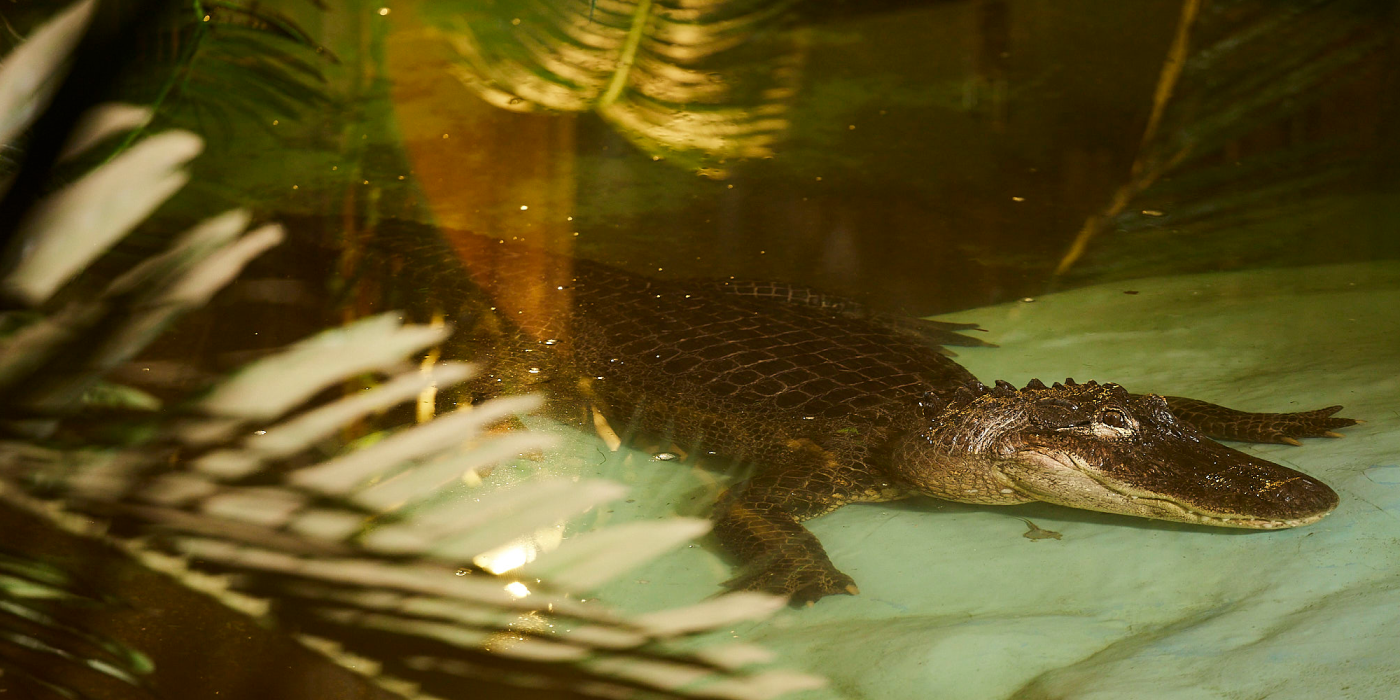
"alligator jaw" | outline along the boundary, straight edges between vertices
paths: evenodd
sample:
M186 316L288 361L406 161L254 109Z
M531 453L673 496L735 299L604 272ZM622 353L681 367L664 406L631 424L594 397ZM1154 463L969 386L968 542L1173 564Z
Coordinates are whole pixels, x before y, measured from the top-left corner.
M1023 493L1038 500L1083 509L1219 527L1254 529L1284 529L1312 524L1329 514L1339 502L1336 494L1324 484L1304 474L1206 440L1189 451L1189 463L1135 458L1130 463L1092 464L1082 456L1058 449L1023 448L1000 470ZM1241 482L1250 484L1254 488L1240 489Z

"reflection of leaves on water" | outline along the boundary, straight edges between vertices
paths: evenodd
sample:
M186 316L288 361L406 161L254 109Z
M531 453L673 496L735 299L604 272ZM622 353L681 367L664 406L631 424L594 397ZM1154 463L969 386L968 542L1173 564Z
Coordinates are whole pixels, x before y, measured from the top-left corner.
M63 569L25 555L0 552L0 650L11 645L15 650L0 651L0 673L9 675L28 685L40 687L61 694L74 692L66 686L72 682L70 675L86 672L100 674L136 687L148 688L146 677L154 670L150 658L114 638L92 632L67 620L88 610L118 607L122 603L111 599ZM38 663L25 663L25 655L32 657Z
M536 396L498 398L438 416L420 412L416 424L384 426L377 438L338 448L336 436L352 425L467 379L475 370L460 363L411 362L451 334L443 325L405 325L396 313L376 316L307 339L217 382L200 395L163 407L152 398L103 379L113 368L132 359L177 317L202 305L283 235L278 225L252 226L251 214L237 209L199 223L168 246L107 281L89 268L189 179L185 166L204 146L191 132L169 131L135 141L131 148L32 206L20 227L14 266L0 284L12 305L0 315L0 505L48 517L53 525L99 536L19 491L60 499L63 506L145 540L111 539L142 563L241 612L298 630L298 640L405 696L428 698L419 685L458 694L464 677L591 696L766 698L821 684L813 676L762 667L771 655L745 645L699 646L684 636L767 616L784 605L782 598L752 593L729 594L695 606L626 618L576 597L709 530L709 521L684 518L618 525L563 539L563 522L625 492L613 482L544 479L487 492L480 479L494 464L551 447L552 435L499 428L540 405ZM60 607L104 602L63 571L21 556L0 555L0 670L66 697L84 696L48 670L65 663L136 685L158 670L138 651L52 614ZM11 134L22 132L45 99L43 82L0 93ZM332 401L318 398L353 378L374 385ZM140 128L150 114L137 119L90 121L91 129ZM29 71L30 60L0 66L0 86L16 64ZM72 39L87 19L65 24ZM93 134L79 134L73 142L94 144Z
M712 0L682 3L647 0L551 0L535 3L496 3L491 10L469 10L443 21L448 37L463 60L458 77L482 98L499 107L516 111L595 111L643 150L691 166L718 164L726 159L766 157L788 126L787 109L797 87L804 54L802 33L783 30L793 3L789 0Z
M1295 247L1278 243L1281 224L1302 236L1320 217L1298 218L1302 214L1338 204L1336 196L1375 177L1370 168L1385 152L1364 143L1356 133L1303 134L1290 120L1313 115L1350 80L1370 75L1394 34L1386 29L1389 6L1363 0L1274 3L1249 0L1200 4L1199 11L1186 13L1178 30L1181 58L1169 56L1159 82L1153 116L1129 176L1107 208L1084 225L1074 246L1060 263L1060 272L1067 271L1100 233L1113 230L1132 235L1107 238L1090 274L1109 272L1117 276L1136 276L1217 266L1221 260L1261 259L1266 255L1287 255ZM1298 262L1310 261L1311 254L1304 251ZM1200 3L1187 0L1188 11Z
M306 109L328 105L332 100L324 88L323 64L337 62L335 56L317 42L288 14L255 2L244 3L215 0L203 0L179 15L171 31L178 34L177 45L182 47L173 67L160 73L162 81L152 99L155 108L180 124L198 127L203 133L216 124L227 134L232 134L235 113L274 133L272 118L290 119ZM323 9L320 1L312 4Z

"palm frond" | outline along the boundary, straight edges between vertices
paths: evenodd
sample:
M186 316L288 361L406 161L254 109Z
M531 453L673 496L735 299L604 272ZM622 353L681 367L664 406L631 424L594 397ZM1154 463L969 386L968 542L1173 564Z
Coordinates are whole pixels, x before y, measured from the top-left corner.
M66 160L80 155L99 143L111 137L145 127L153 117L153 113L149 108L135 105L111 103L97 107L86 114L76 126L61 157Z
M1375 3L1341 0L1266 4L1238 1L1206 3L1192 31L1198 49L1187 59L1174 97L1166 113L1160 139L1151 145L1156 160L1171 159L1181 151L1202 156L1265 124L1283 119L1326 97L1336 85L1338 78L1383 47L1389 38L1375 23L1389 10L1378 12Z
M786 114L797 87L805 53L800 34L784 31L793 3L762 0L715 0L681 3L646 0L550 0L534 3L500 3L487 10L477 9L442 21L448 37L461 59L459 79L492 105L515 111L595 111L641 149L689 167L712 166L718 174L725 159L767 157L788 126Z
M195 413L170 436L191 436L207 450L183 467L171 468L169 444L159 441L122 451L26 450L12 445L0 475L63 497L70 507L132 523L156 545L222 573L238 573L236 589L271 601L271 614L320 638L335 639L357 657L375 658L394 674L432 685L461 674L453 659L468 651L487 659L496 656L541 663L570 663L558 672L536 668L534 682L555 681L578 693L622 686L673 697L722 692L735 697L765 697L818 682L810 676L726 668L671 639L768 615L785 605L783 598L749 593L733 594L689 608L627 619L563 593L584 593L625 570L707 531L710 523L692 519L615 526L563 541L528 568L492 574L472 562L599 504L622 497L626 489L610 482L546 479L494 490L475 485L500 460L549 447L554 438L538 433L487 434L490 427L539 405L533 397L503 397L411 427L392 428L383 440L303 466L287 467L329 427L326 415L355 416L385 401L352 397L284 419L282 414L227 399L272 391L306 398L324 385L323 378L285 371L343 352L348 337L356 344L413 353L442 339L378 317L346 330L333 330L235 374L189 408ZM212 435L229 434L228 419L240 420L248 436L236 445L210 444ZM407 661L374 649L432 643ZM410 400L402 374L385 384L398 400ZM461 365L448 365L443 376L459 380L466 377ZM270 450L259 445L266 435L274 438Z
M244 27L278 37L292 43L308 47L321 52L327 50L289 16L275 9L256 3L246 5L226 0L204 0L195 7L206 12L199 20L212 23L216 26Z
M1282 124L1333 97L1351 76L1362 75L1393 37L1383 29L1384 8L1362 0L1306 0L1284 3L1185 1L1175 43L1163 67L1148 127L1127 178L1104 210L1090 217L1059 264L1057 274L1066 273L1105 231L1156 231L1155 235L1114 237L1111 250L1096 255L1097 271L1118 274L1148 274L1162 271L1162 250L1211 249L1223 254L1220 244L1232 245L1221 232L1267 219L1284 226L1303 201L1318 203L1368 177L1381 153L1343 139L1330 143L1293 139L1288 143L1254 153L1234 153L1240 140ZM1241 241L1231 246L1242 250L1252 246Z
M166 126L205 127L210 121L232 133L234 121L229 115L238 114L278 135L269 125L272 119L291 119L311 109L333 104L323 67L339 62L333 53L320 44L288 14L263 4L202 0L180 10L169 30L177 37L174 43L181 47L171 66L162 66L150 101ZM134 133L122 147L132 144L139 133Z
M64 678L80 669L140 688L148 688L147 677L154 668L148 657L116 639L89 631L81 625L67 620L72 612L122 605L58 566L17 553L0 552L0 669L29 683L68 697L88 697L71 688L71 678Z
M60 287L149 215L154 209L189 180L183 166L203 149L203 140L189 132L171 131L143 141L134 148L49 197L36 208L22 228L23 248L20 267L5 280L4 291L32 305L42 304ZM127 190L122 186L130 181L145 185L141 190Z
M7 56L0 66L0 144L9 145L33 120L47 103L60 83L59 76L66 66L69 57L81 38L93 11L94 1L75 4L46 23L24 42Z

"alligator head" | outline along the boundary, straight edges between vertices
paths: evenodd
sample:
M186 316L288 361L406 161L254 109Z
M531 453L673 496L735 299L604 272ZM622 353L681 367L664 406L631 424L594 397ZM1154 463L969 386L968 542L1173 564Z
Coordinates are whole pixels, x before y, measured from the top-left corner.
M1260 529L1288 528L1313 523L1335 508L1339 498L1328 486L1302 473L1218 444L1174 416L1162 396L1130 394L1117 384L1065 382L1048 387L1035 379L1022 390L1000 381L994 389L977 384L942 399L930 397L927 423L898 444L892 465L903 480L930 496L966 502L1006 504L1039 501L1092 510L1208 525Z

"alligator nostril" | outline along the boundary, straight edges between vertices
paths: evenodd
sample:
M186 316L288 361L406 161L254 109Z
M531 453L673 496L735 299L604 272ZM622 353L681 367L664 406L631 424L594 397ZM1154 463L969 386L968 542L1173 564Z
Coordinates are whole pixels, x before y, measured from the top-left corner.
M1261 498L1273 504L1277 517L1284 519L1316 518L1333 510L1339 504L1339 496L1327 485L1306 475L1297 474L1271 493L1260 493Z
M1300 490L1311 506L1320 511L1326 511L1336 507L1339 502L1339 497L1337 493L1325 484L1314 479L1306 477L1300 481Z

